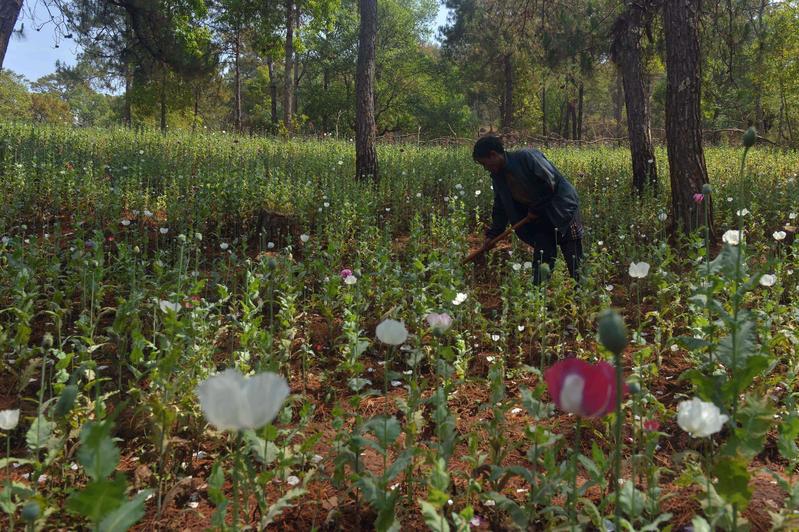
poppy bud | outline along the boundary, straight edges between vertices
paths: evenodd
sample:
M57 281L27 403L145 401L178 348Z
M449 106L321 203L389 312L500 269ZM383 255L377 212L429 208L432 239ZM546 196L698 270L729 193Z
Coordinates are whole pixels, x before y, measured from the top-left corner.
M76 385L67 385L63 389L54 409L54 414L56 418L63 418L70 412L75 402L77 396L78 390Z
M540 282L544 282L548 280L551 274L551 270L548 263L541 263L539 266L539 270Z
M620 315L616 312L610 309L606 309L599 315L598 324L599 339L603 346L613 353L618 355L622 353L628 343L627 332L624 322Z
M749 127L742 137L742 140L744 147L749 148L755 144L757 135L754 127Z
M712 188L710 184L708 183L703 184L702 193L704 195L710 195L712 190Z
M49 350L53 345L53 338L52 334L48 332L43 335L41 343L41 347L46 350Z
M24 521L28 523L33 523L37 519L40 514L40 507L37 501L30 501L22 508L21 516Z

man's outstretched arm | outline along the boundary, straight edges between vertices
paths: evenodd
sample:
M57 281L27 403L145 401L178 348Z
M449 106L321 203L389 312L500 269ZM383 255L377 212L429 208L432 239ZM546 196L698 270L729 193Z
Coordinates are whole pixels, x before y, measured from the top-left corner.
M508 218L502 205L502 203L496 191L494 191L493 205L492 210L492 223L485 235L487 241L494 238L502 233L508 225Z

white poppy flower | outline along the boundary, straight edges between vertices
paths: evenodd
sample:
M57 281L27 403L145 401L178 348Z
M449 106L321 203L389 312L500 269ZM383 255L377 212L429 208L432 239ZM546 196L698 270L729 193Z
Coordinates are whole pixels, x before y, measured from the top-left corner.
M668 215L666 214L668 213L661 211L658 215L658 220L662 222L667 220Z
M515 263L512 265L512 269L515 271L519 271L522 269L522 265L519 263Z
M525 328L525 326L523 325L519 325L518 324L517 329L519 332L523 332Z
M645 278L648 274L650 269L650 265L646 262L642 262L638 263L632 262L629 268L629 275L634 278Z
M500 335L496 334L492 334L491 337L492 340L495 341L495 342L500 340Z
M391 319L386 319L377 326L376 331L376 335L381 342L390 345L399 345L405 342L408 336L408 332L403 323L399 321Z
M14 410L4 410L0 411L0 429L8 431L14 429L18 424L19 420L20 410L16 409Z
M453 304L457 306L461 304L466 301L467 297L468 297L466 293L463 293L459 292L455 297L452 302Z
M719 408L713 403L701 401L699 398L695 397L691 400L683 401L678 404L677 411L677 422L679 426L693 437L706 437L719 432L728 419L727 415L721 414Z
M526 269L531 269L533 265L531 261L525 261L523 264L523 268Z
M224 242L222 243L220 243L220 249L224 251L228 250L229 246L229 244Z
M772 287L776 283L777 279L776 275L770 274L765 274L760 277L759 284L765 287Z
M479 196L481 194L481 190L475 190L474 194L476 195L474 196Z
M169 232L169 228L165 227L161 227L159 230L160 234L165 235Z
M197 241L202 241L203 237L203 236L200 232L196 232L194 236Z
M789 214L789 219L791 220L795 220L797 217L797 213L793 212Z
M272 421L276 416L290 392L289 387L284 377L275 373L267 372L248 377L243 376L237 369L228 369L203 381L197 388L196 393L206 420L220 430L232 430L257 429Z
M147 217L151 217L153 216L153 212L146 209L143 212L144 216Z
M732 229L725 232L722 237L723 242L729 245L739 245L743 235L743 231L739 230L732 230Z
M310 237L308 234L303 234L300 236L300 240L304 243L306 243L309 241Z
M609 284L605 286L606 291L610 292L614 289L614 285L613 284Z
M775 231L772 236L775 240L780 241L785 239L786 237L786 232L784 231Z
M120 224L125 227L129 226L131 223L131 221L127 219L124 219L120 221Z
M733 202L733 197L727 197L727 202L729 203Z
M446 313L428 313L425 318L428 324L434 333L439 335L444 333L452 326L452 319L450 315Z
M292 476L287 477L286 481L288 485L293 487L300 483L300 479L296 476L294 475L290 475Z
M176 313L181 309L181 304L176 302L171 302L167 300L159 300L159 307L161 311L167 314L171 312Z
M353 275L349 275L344 278L344 283L348 285L352 285L356 283L357 281L357 277Z
M736 211L736 215L739 216L745 216L751 213L750 212L747 208L743 208L745 209L740 209Z

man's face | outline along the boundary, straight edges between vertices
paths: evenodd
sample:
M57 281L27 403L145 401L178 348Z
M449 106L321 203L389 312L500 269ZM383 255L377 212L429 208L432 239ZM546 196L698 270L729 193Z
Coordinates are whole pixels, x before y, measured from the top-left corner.
M476 160L484 169L493 174L498 173L505 165L505 159L504 155L492 150L489 155L483 158L477 158Z

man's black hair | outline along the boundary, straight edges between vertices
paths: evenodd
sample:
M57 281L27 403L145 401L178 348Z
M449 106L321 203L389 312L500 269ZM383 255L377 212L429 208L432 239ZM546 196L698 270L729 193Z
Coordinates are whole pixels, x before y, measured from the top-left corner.
M476 142L473 149L473 159L482 159L489 156L490 152L493 151L503 155L505 151L501 140L498 136L489 135L479 138Z

